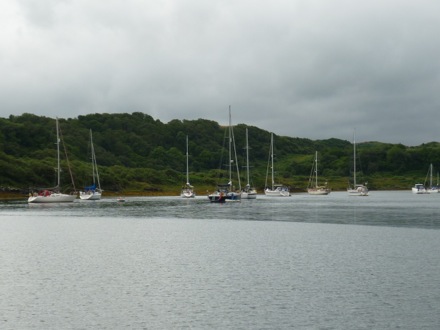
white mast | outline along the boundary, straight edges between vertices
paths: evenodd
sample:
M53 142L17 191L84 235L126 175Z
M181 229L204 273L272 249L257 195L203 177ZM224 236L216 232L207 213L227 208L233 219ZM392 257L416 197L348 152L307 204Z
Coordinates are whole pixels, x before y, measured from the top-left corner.
M319 152L315 151L315 188L319 187L318 186L318 153Z
M249 153L248 136L248 128L246 128L246 159L247 163L246 167L247 173L247 185L250 186L250 182L249 165Z
M95 185L95 167L95 161L94 150L92 136L92 132L90 128L90 138L91 148L92 166L92 177L93 185Z
M56 141L57 149L57 188L60 189L60 148L59 127L58 119L56 116L56 129L57 143Z
M189 180L189 172L188 168L189 164L188 157L189 159L188 146L188 134L186 137L186 174L187 180L186 184L189 186L190 185Z
M431 162L430 167L430 188L432 188L432 184L433 176L432 178L433 174L433 166Z
M233 164L232 155L232 141L231 122L231 106L229 106L229 129L228 133L229 141L229 181L230 189L232 189L232 162Z
M273 133L271 133L271 147L270 145L271 153L271 168L272 184L272 191L274 188L274 162L273 145Z
M353 150L354 154L353 159L354 157L354 176L353 174L354 182L354 187L355 189L357 184L356 181L356 140L355 131L354 129L353 138L353 143L354 145Z
M98 168L95 154L93 140L92 135L92 131L90 128L90 139L91 143L92 161L92 166L93 182L94 186L95 184L95 177L97 182L98 186L98 189L101 189L100 184Z

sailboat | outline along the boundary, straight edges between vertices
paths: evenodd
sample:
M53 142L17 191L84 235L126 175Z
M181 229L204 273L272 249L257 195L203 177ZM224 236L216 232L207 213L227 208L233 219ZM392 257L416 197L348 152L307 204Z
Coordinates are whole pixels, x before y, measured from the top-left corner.
M418 183L416 183L412 188L412 192L416 194L427 194L429 193L424 184Z
M271 133L271 140L269 156L270 158L268 164L268 169L270 163L271 171L271 184L270 188L267 184L268 178L268 171L267 169L266 179L266 183L265 185L266 187L264 191L266 196L275 197L286 197L290 196L290 191L288 187L284 185L280 184L275 184L274 177L274 162L273 133Z
M313 164L309 181L309 185L307 190L309 195L327 195L330 193L331 189L327 187L327 181L324 186L322 186L318 185L318 153L316 150L315 155L315 159Z
M257 195L257 193L256 189L251 186L250 184L250 180L249 159L249 153L248 134L248 130L246 127L246 173L247 183L245 187L243 189L241 194L241 198L244 199L256 199Z
M229 156L227 165L229 169L229 182L225 184L218 184L216 191L208 195L209 200L216 203L231 202L237 202L241 201L241 190L240 186L241 186L239 174L238 165L236 154L235 143L231 121L231 108L229 105L229 117L228 140L228 151L229 149L228 158ZM234 187L232 179L232 168L235 161L236 166L238 182L239 187L238 191L234 191ZM234 160L232 157L232 148L234 148Z
M439 191L438 183L437 185L433 185L433 164L431 163L428 171L429 179L429 186L427 190L430 193L438 193Z
M188 162L189 162L188 143L188 136L186 136L186 184L182 187L181 192L181 197L186 198L194 198L195 196L194 190L192 185L190 185L189 180L189 167Z
M72 194L64 194L60 192L60 175L61 171L60 162L60 144L59 127L58 118L56 118L56 134L57 142L56 140L57 150L57 186L52 188L39 189L35 192L31 192L28 199L28 203L56 203L73 202L77 196Z
M100 200L102 195L102 190L100 184L98 169L95 153L94 148L92 133L92 130L90 130L91 158L92 156L92 172L93 184L89 186L85 187L84 191L81 191L79 196L81 200Z
M357 184L356 177L356 144L355 133L354 131L353 140L353 186L347 188L347 191L350 196L368 196L369 192L367 186L361 184Z
M419 183L415 184L412 188L412 192L416 194L420 194L439 193L439 188L437 183L437 186L433 186L433 167L432 163L431 163L428 170L427 176L426 176L424 184ZM429 176L429 186L427 189L426 184L426 183L428 179Z

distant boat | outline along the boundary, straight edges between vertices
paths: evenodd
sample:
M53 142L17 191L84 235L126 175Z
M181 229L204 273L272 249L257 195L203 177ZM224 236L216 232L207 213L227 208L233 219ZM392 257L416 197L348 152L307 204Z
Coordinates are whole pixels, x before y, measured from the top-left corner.
M189 182L189 168L188 161L189 163L188 142L188 136L186 136L186 184L182 187L181 192L181 197L186 198L194 198L195 196L194 188Z
M269 156L268 167L266 175L266 183L265 185L266 187L264 191L266 196L275 197L286 197L290 196L290 190L287 186L280 184L275 184L274 177L274 152L273 133L271 133L271 140ZM268 186L267 182L268 180L268 173L269 165L271 168L271 186Z
M412 187L412 192L416 194L427 194L429 193L426 188L424 184L418 183Z
M65 194L60 192L60 186L61 188L60 179L61 168L60 165L60 142L59 127L58 118L56 118L56 134L57 142L56 140L57 150L57 186L52 188L35 189L37 191L32 191L28 199L28 203L56 203L73 202L77 196L73 194Z
M433 164L431 163L428 171L427 178L429 175L429 186L427 189L428 192L431 193L438 193L440 188L439 189L438 181L438 177L437 180L437 184L435 185L433 185ZM427 181L426 179L425 182Z
M216 191L208 195L209 200L214 203L233 202L241 202L240 182L238 166L236 154L235 143L231 121L231 109L229 106L229 116L228 139L228 163L227 165L229 169L229 182L225 184L218 184ZM234 191L234 186L232 180L232 168L234 164L235 163L237 174L239 188L238 191ZM234 148L234 158L232 155L232 148Z
M92 130L90 130L90 141L91 149L92 171L92 178L93 184L85 187L84 191L81 191L79 196L81 200L100 200L102 195L102 190L100 184L98 168L96 158L94 147L92 134Z
M257 190L250 185L250 180L249 159L249 153L248 134L248 130L246 127L246 162L247 160L246 167L246 173L247 183L245 187L243 189L241 193L241 198L244 199L256 199L257 197Z
M348 188L347 191L350 196L368 196L369 192L367 187L365 183L365 185L359 184L357 184L356 177L356 170L357 172L356 165L356 142L355 133L354 131L353 140L353 186Z
M331 191L331 189L327 187L327 181L324 186L322 186L318 185L318 154L316 150L315 155L315 159L313 164L309 181L308 189L307 190L309 195L328 195Z
M432 180L433 172L433 167L432 163L431 163L428 170L427 176L426 176L424 184L418 183L415 184L411 189L413 193L417 194L421 194L438 193L439 189L438 184L437 186L433 186L433 178ZM428 189L426 186L428 179L429 177L429 184Z

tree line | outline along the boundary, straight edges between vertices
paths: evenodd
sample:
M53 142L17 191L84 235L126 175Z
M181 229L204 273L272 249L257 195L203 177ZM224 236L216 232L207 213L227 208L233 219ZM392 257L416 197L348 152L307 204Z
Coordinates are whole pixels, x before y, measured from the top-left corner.
M191 183L204 189L215 186L218 181L227 177L223 154L226 146L226 128L213 121L204 119L192 120L174 120L164 123L140 112L113 114L92 114L59 120L62 139L74 177L77 190L89 184L91 179L91 156L89 130L93 131L94 146L103 190L114 191L128 190L141 191L171 189L185 183L186 159L186 135L189 140L189 158ZM0 118L0 186L26 189L31 186L53 186L55 181L56 151L55 119L26 113L18 116L12 115L7 118ZM335 189L345 189L353 170L353 146L351 142L334 138L319 140L274 135L274 150L277 182L286 184L299 191L305 190L316 151L319 155L319 176ZM430 163L437 169L440 165L440 143L432 142L413 147L372 141L357 144L358 178L369 182L370 189L407 189L416 182L423 182ZM260 191L264 188L267 172L270 141L270 132L243 123L233 127L239 163L244 177L245 153L245 129L249 132L249 155L252 182ZM62 158L62 181L67 187L70 182L66 159Z

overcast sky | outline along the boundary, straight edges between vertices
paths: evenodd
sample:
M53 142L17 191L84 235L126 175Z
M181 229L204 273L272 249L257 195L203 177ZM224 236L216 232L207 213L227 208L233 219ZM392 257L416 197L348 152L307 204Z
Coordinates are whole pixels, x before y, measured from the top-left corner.
M287 136L316 139L338 138L351 141L354 127L358 141L377 141L413 145L440 140L440 0L373 0L367 1L345 0L275 0L267 1L245 0L106 0L1 0L0 5L0 117L30 113L52 117L71 118L90 113L144 112L163 122L175 119L206 119L228 124L228 105L232 106L233 124L244 123Z

